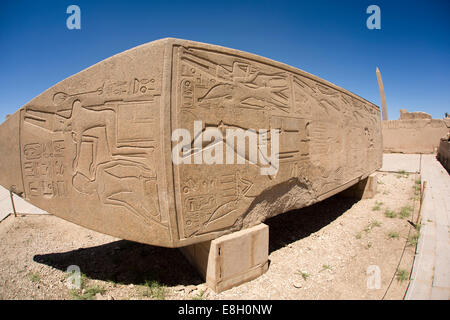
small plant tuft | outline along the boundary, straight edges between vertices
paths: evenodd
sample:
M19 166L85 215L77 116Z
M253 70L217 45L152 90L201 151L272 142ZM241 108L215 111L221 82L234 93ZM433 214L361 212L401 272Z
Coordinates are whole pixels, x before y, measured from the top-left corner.
M405 206L400 209L400 213L399 213L401 218L406 218L410 216L413 211L413 208L410 206Z
M327 270L331 270L331 266L329 265L324 265L326 264L322 265L322 269L318 272L321 272Z
M41 282L40 281L41 279L39 274L37 273L30 273L29 276L31 281L35 283Z
M396 277L398 282L403 282L407 280L408 280L409 276L409 272L407 270L403 269L398 269L396 275Z
M392 231L388 233L388 238L391 239L398 239L399 237L399 233L394 231Z
M369 224L370 228L374 229L372 228L376 227L380 227L381 225L381 223L375 220L374 220Z
M404 170L402 170L398 171L397 179L398 178L407 178L409 177L409 173Z
M159 300L164 300L165 296L165 287L161 285L158 281L153 280L151 281L145 281L145 290L143 294L144 296Z
M200 291L200 294L193 297L192 296L192 300L203 300L204 291Z
M395 212L389 209L386 209L384 214L385 214L386 217L390 218L394 218L398 215Z
M71 293L74 300L91 300L95 297L97 293L103 294L107 291L103 288L98 286L94 286L84 290L84 292L79 290L71 290Z
M375 205L376 206L372 207L372 211L379 211L381 208L381 204L382 206L383 202L379 202L377 201L376 200Z
M306 281L310 276L309 274L300 270L299 270L295 273L299 275Z
M417 234L411 235L408 236L408 240L407 240L409 245L414 246L416 246L418 242L419 236L420 238L420 233L415 233Z
M421 191L421 182L420 180L416 180L414 185L413 187L415 195L419 195Z

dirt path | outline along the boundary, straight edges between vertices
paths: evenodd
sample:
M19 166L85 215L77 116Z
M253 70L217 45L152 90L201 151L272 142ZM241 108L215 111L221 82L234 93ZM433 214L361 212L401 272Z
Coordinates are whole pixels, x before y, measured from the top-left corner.
M257 279L219 294L207 289L201 278L177 249L161 248L122 240L88 230L53 216L37 216L9 217L0 223L0 299L248 299L402 299L407 288L415 248L414 241L415 229L409 224L417 196L415 190L417 176L412 174L378 173L378 192L374 198L360 201L336 196L307 208L286 213L266 221L270 228L270 266L268 272ZM67 275L66 270L69 265L78 265L82 273L82 290L70 290L66 284ZM380 276L380 288L376 286L377 270ZM368 268L376 273L367 274ZM402 282L396 278L406 278Z

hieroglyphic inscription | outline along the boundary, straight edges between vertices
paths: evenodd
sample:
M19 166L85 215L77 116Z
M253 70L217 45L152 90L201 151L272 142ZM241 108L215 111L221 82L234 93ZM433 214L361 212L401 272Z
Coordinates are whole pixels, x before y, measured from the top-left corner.
M238 171L228 174L223 172L220 174L214 174L210 171L206 169L207 173L200 173L187 177L182 187L184 203L183 208L185 216L185 231L187 235L200 234L214 230L214 224L219 220L238 208L238 205L241 200L249 199L248 194L253 185L253 183L245 178L245 173Z
M379 132L373 132L380 111L356 98L325 84L273 65L218 51L194 47L175 46L173 53L175 76L175 95L177 119L175 126L192 130L191 124L196 120L202 120L206 127L216 127L225 132L225 128L260 129L279 129L280 150L278 156L280 164L276 176L260 176L246 157L246 164L227 166L209 171L210 186L202 191L187 187L199 169L189 165L181 165L176 168L180 182L178 188L187 192L180 192L183 205L181 210L182 236L189 237L232 226L246 211L253 198L266 189L294 178L312 181L311 188L316 197L333 189L367 172L366 163L373 163L377 154L373 148L380 145ZM220 200L225 193L220 188L220 177L224 172L232 176L238 172L245 181L254 186L250 195L233 198L230 202ZM270 138L265 142L270 146Z
M64 148L65 150L64 141L60 140L55 140L42 143L32 143L26 144L23 148L24 161L23 162L23 173L25 185L31 197L42 197L49 198L66 196L67 188L64 178Z
M82 197L95 195L105 207L111 206L125 210L148 222L155 222L159 224L167 224L167 218L162 218L160 210L156 168L155 151L159 146L158 142L159 126L159 102L160 93L156 91L154 78L136 78L129 80L106 80L100 86L70 94L60 91L53 95L53 109L31 106L27 107L23 119L25 123L33 125L26 127L33 132L39 128L64 137L64 139L47 143L28 143L24 145L23 172L28 184L28 193L30 197L48 197L64 196L70 188ZM62 152L66 149L74 150L65 161ZM68 171L68 179L62 180L64 170Z

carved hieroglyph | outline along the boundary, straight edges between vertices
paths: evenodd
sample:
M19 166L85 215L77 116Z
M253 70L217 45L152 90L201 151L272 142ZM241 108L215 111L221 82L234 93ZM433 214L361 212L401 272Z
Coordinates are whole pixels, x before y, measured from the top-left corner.
M227 233L258 224L269 217L322 200L348 187L381 167L382 147L379 107L343 89L305 72L271 60L236 50L186 40L162 39L120 53L60 82L25 105L0 126L1 140L0 183L46 211L83 226L122 238L161 246L178 247L212 239ZM279 134L279 169L274 175L262 175L258 163L253 163L243 153L244 164L172 164L171 151L176 142L170 141L173 130L183 128L193 133L194 121L202 121L203 131L208 128L267 129L276 129Z

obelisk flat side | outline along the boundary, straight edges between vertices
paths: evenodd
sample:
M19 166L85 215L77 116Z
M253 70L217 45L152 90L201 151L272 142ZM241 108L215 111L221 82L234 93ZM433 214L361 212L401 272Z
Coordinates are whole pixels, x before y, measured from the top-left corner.
M0 126L0 181L2 186L9 190L14 192L19 195L23 195L24 189L22 178L22 172L20 154L21 156L20 147L20 112L18 111L12 115L8 115L5 121Z
M326 198L352 185L381 167L382 148L380 111L378 107L350 92L303 71L272 60L240 51L196 42L174 39L172 43L171 129L187 129L191 137L185 163L173 166L179 238L181 243L188 244L209 240L222 234L256 225L270 217L294 209L303 207ZM266 150L276 153L279 160L278 170L272 174L262 174L262 170L267 167L259 157ZM247 134L248 148L243 151L236 147L236 140L226 138L228 130L241 130ZM216 159L226 163L227 155L236 160L235 164L205 164L203 160L217 155ZM268 134L263 137L255 132L269 129L278 131L279 151L274 148L275 136ZM253 144L259 159L252 159L250 153ZM217 144L216 136L222 136L224 140ZM245 164L237 164L239 158ZM173 142L172 149L179 143ZM258 141L256 145L249 142Z
M13 184L26 200L46 211L85 227L121 238L170 247L173 242L169 219L168 197L173 197L168 191L165 172L172 170L164 167L162 140L164 128L161 122L169 111L163 101L163 84L165 41L155 41L118 54L62 81L32 100L10 117L0 127L3 134L0 146L2 153L1 167L4 173L0 178L1 184L9 189Z

